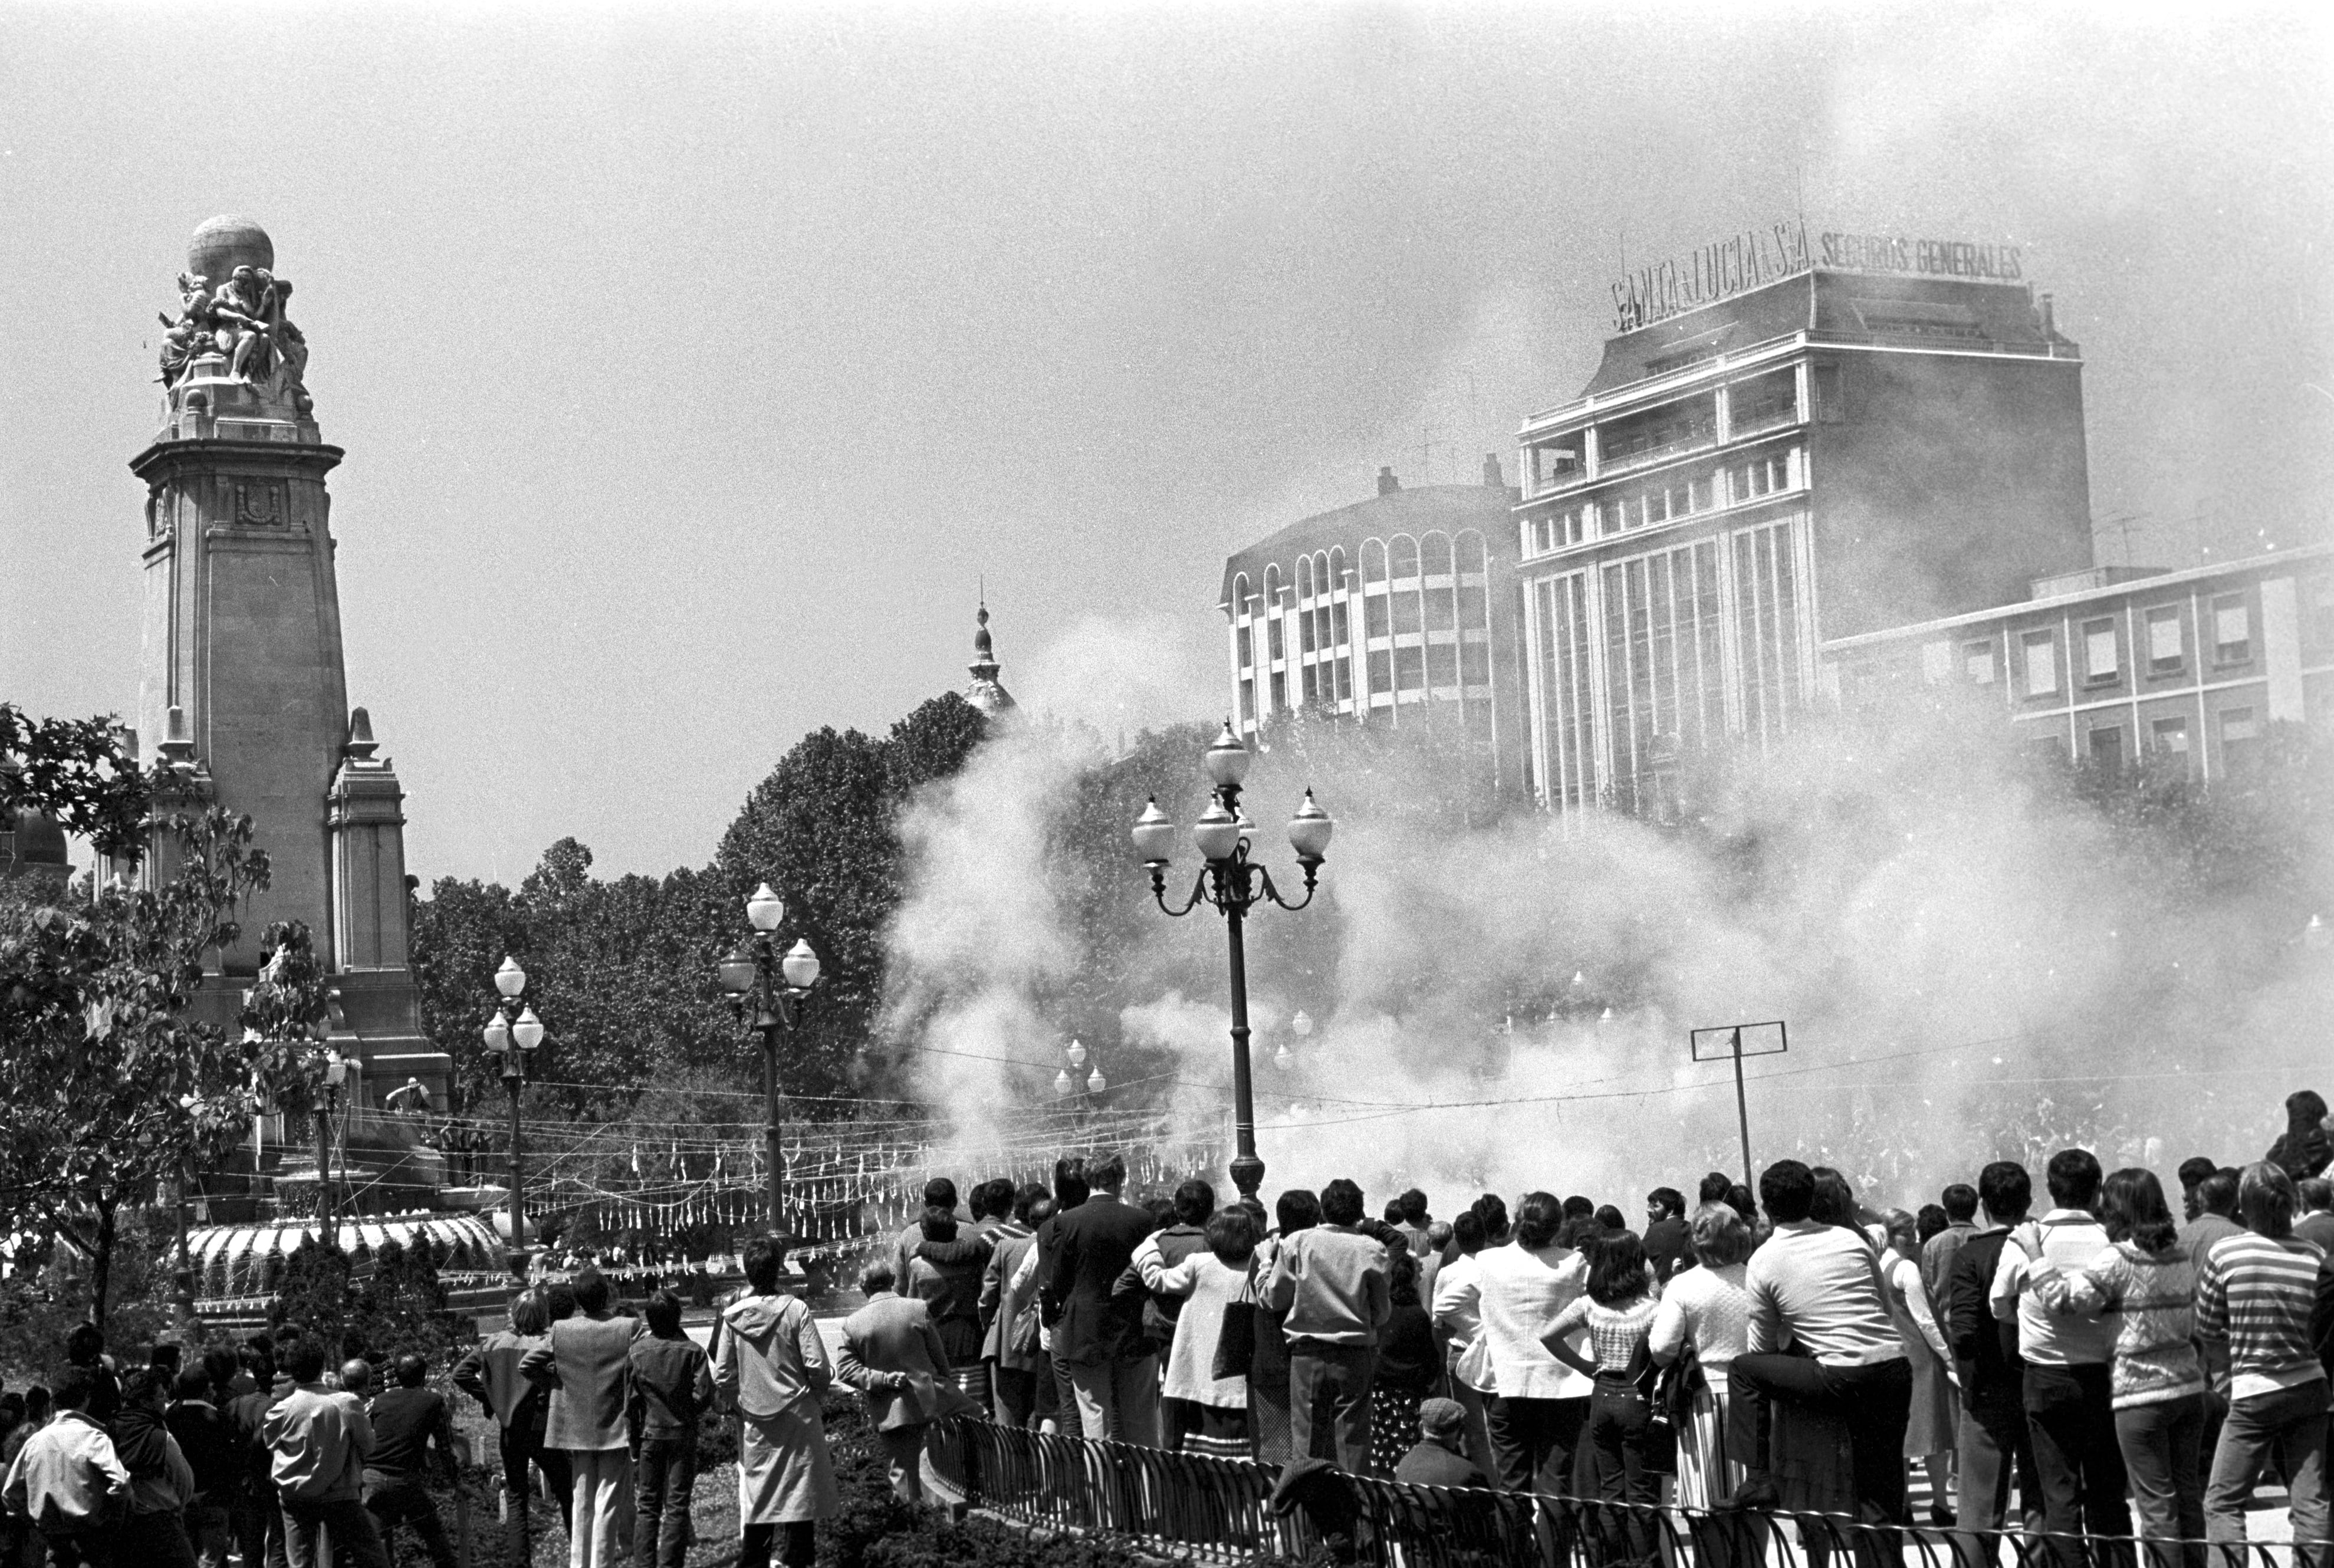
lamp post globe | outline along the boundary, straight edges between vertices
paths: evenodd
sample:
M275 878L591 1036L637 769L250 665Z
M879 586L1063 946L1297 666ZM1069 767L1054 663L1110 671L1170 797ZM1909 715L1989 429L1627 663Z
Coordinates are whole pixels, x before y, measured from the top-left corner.
M765 880L743 902L753 929L765 934L774 931L783 920L786 909L784 902Z
M1202 857L1212 864L1230 860L1238 850L1241 836L1238 820L1226 808L1220 797L1211 800L1193 826L1193 839Z
M1089 1053L1081 1042L1074 1038L1067 1048L1066 1053L1069 1064L1075 1068L1084 1068Z
M1087 1079L1085 1086L1089 1093L1098 1095L1104 1092L1107 1087L1107 1082L1097 1063Z
M752 953L741 945L734 948L719 961L718 971L720 987L725 995L733 1000L741 999L753 990L757 976L756 960Z
M1140 861L1149 867L1163 869L1171 861L1175 834L1175 824L1159 806L1154 796L1150 798L1130 833Z
M1301 1038L1308 1037L1314 1029L1314 1022L1307 1012L1299 1009L1291 1020L1291 1030Z
M1316 864L1325 859L1334 829L1334 819L1317 804L1309 787L1299 807L1291 819L1288 830L1288 840L1302 863Z
M1066 1069L1058 1071L1054 1082L1055 1092L1058 1098L1067 1098L1076 1091L1069 1072Z
M545 1032L544 1027L532 1007L526 1006L510 1030L512 1037L522 1053L530 1053L541 1044Z
M786 984L797 991L807 991L817 982L821 970L821 960L805 938L798 938L781 961L781 971Z
M513 957L506 956L493 977L497 990L505 997L515 998L522 995L527 981L526 973Z
M1244 780L1252 758L1250 753L1233 730L1228 717L1219 736L1203 755L1203 764L1210 780L1218 789L1237 792Z

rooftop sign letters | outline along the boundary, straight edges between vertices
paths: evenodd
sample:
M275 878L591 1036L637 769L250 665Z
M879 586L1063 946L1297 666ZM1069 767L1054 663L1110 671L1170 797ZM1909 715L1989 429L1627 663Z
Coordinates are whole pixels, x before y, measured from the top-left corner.
M1820 236L1818 265L1828 269L1967 278L1998 282L2015 282L2022 280L2020 253L2016 247L1954 241L1828 233Z
M1807 270L1811 264L1804 223L1777 224L1768 229L1746 231L1696 248L1689 254L1635 271L1613 286L1617 330L1627 332Z
M2011 284L2023 280L2020 251L2013 246L1879 235L1821 233L1812 246L1803 220L1736 234L1682 255L1634 271L1612 287L1617 331L1629 332L1792 275L1816 269L1955 278Z

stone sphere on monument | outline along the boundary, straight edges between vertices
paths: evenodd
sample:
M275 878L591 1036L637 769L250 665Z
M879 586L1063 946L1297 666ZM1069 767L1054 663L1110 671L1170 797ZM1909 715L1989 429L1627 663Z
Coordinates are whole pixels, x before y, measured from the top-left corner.
M274 260L272 240L257 223L243 217L225 214L204 222L195 231L188 244L188 272L203 278L215 289L225 283L239 265L273 271Z

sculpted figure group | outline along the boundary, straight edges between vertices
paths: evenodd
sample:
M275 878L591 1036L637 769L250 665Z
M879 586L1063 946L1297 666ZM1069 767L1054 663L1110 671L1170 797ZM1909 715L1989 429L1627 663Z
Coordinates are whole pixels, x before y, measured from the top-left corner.
M194 359L213 351L227 360L232 378L257 387L270 401L290 400L303 413L312 407L303 379L308 351L304 336L285 313L294 285L265 270L246 265L236 266L228 279L213 291L207 278L182 273L178 277L182 312L175 322L166 314L160 318L167 330L159 353L160 379L166 387L175 385Z

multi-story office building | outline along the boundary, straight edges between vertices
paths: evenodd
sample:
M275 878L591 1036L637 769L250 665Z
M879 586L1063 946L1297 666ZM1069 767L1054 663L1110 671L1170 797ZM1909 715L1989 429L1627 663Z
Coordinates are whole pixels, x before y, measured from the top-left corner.
M1705 746L1772 747L1804 722L1812 705L1947 679L1998 688L2006 716L2057 754L2110 767L2177 758L2202 781L2237 774L2272 721L2334 722L2334 560L2318 548L2182 572L2097 567L2092 551L2079 352L2021 278L2017 253L1992 247L1779 230L1716 246L1625 284L1618 331L1579 396L1522 424L1520 489L1508 492L1494 462L1483 486L1403 490L1384 473L1376 499L1307 519L1229 559L1223 581L1237 721L1246 732L1297 707L1393 723L1445 724L1488 759L1498 784L1554 811L1655 807L1660 774Z
M2097 568L2038 581L2028 601L1842 639L1822 648L1826 680L1847 703L1883 700L1911 685L1965 684L1986 694L2039 749L2114 773L2136 761L2156 773L2175 769L2202 783L2242 775L2275 721L2334 725L2334 545L2320 545L2177 572Z
M1381 469L1375 497L1296 523L1227 559L1220 604L1229 621L1233 713L1241 733L1254 735L1276 716L1301 710L1399 726L1424 724L1448 734L1484 780L1512 790L1521 780L1514 565L1513 492L1490 456L1481 485L1403 488L1390 469Z
M2078 352L2022 284L1817 265L1802 258L1771 280L1618 333L1578 398L1525 421L1523 490L1517 512L1528 676L1529 786L1543 804L1562 812L1597 803L1638 806L1659 755L1737 737L1760 748L1788 734L1817 693L1818 649L1826 640L1997 604L2023 595L2030 579L2092 564Z

